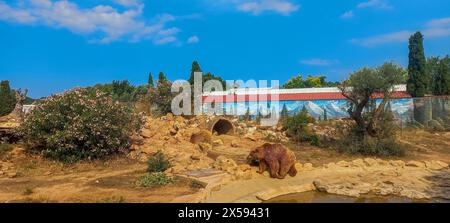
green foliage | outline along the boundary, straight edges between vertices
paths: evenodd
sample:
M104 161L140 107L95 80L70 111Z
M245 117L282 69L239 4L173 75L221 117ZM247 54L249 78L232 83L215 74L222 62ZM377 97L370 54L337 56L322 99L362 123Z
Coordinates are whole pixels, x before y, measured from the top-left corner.
M138 179L136 182L136 186L141 187L147 187L162 186L174 183L175 181L173 178L169 177L164 173L160 172L155 172L157 173L148 173L138 178Z
M355 122L358 127L359 133L360 136L369 135L374 136L380 133L376 127L376 126L380 126L381 114L385 110L385 106L388 102L394 86L404 81L405 75L404 69L393 63L386 63L376 69L364 68L350 75L349 79L343 82L339 88L350 104L349 115ZM371 104L371 96L376 93L384 93L384 97L383 100L377 107L376 104ZM365 109L367 113L363 113Z
M437 120L430 120L426 123L426 127L428 130L435 131L446 131L446 128L444 127L444 123L440 122Z
M164 115L170 112L171 112L171 105L172 101L175 96L171 91L171 83L166 77L163 72L160 72L158 76L158 80L156 89L150 89L150 93L152 98L152 100L157 107L156 109L157 111L160 115Z
M283 86L283 88L287 89L300 88L309 88L328 87L332 87L336 86L340 83L338 82L330 82L326 81L326 77L324 76L316 76L316 77L309 75L308 76L305 81L302 76L303 75L297 75L286 82Z
M203 188L205 187L203 183L197 180L191 180L189 184L190 187L194 189L198 189Z
M342 152L353 154L372 155L381 156L401 156L405 155L405 149L401 145L397 143L394 137L382 138L370 137L366 137L361 140L357 133L358 132L354 130L344 136L338 143L338 150Z
M35 192L31 189L33 188L26 187L28 188L25 188L22 194L26 196L33 194Z
M77 89L66 92L61 95L55 95L39 102L38 106L28 115L24 123L20 126L19 131L27 145L28 149L40 152L47 157L67 162L72 162L83 159L92 159L101 158L113 154L126 151L129 147L131 143L130 136L139 129L142 123L141 118L129 108L113 101L110 95L91 89Z
M293 140L301 142L310 142L315 145L319 145L319 139L308 126L309 123L315 123L315 119L312 117L307 113L306 109L302 109L302 111L295 115L290 117L287 117L283 122L283 128L286 132L288 136L290 136Z
M216 76L210 72L206 72L208 73L202 73L202 85L203 87L205 83L210 80L217 80L221 82L222 84L223 89L221 90L226 90L226 81L221 78L222 77ZM194 84L194 73L197 72L202 72L202 68L201 70L199 63L197 61L193 61L191 69L191 73L189 78L188 81L191 85L192 87Z
M147 171L150 173L157 172L163 172L169 168L170 168L170 163L164 154L160 151L157 152L157 153L150 157L149 158L147 162L148 167Z
M16 103L15 91L10 88L10 86L9 81L5 80L2 80L0 84L0 116L4 116L7 115L13 111Z
M419 32L417 32L409 38L409 57L408 74L409 74L407 82L407 89L410 94L414 97L422 97L429 92L429 86L431 82L431 78L428 72L427 73L425 54L423 44L423 35Z
M10 144L6 143L0 143L0 158L2 158L6 156L8 152L10 152L13 148L14 147Z
M107 94L111 96L113 100L126 103L127 102L136 102L139 98L141 96L147 93L147 91L148 91L146 86L142 86L136 87L132 85L126 80L121 81L115 80L110 84L98 84L93 87L91 87L87 88L91 91L100 91Z
M152 73L150 72L148 76L149 76L148 79L148 84L149 88L154 88L154 83Z
M431 63L430 68L432 65L433 69L433 94L436 95L450 95L450 57L447 55L446 57L439 61L437 65L436 64L436 59L432 59L430 63Z

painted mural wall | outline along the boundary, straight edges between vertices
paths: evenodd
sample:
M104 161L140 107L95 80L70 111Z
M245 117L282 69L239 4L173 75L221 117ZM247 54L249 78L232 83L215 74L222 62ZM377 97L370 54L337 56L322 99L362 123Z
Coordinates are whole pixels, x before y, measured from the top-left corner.
M294 101L264 102L249 102L227 103L223 103L224 111L228 114L233 114L244 115L248 109L251 115L257 115L259 109L263 115L270 114L271 110L278 110L280 113L284 105L287 109L290 116L301 111L305 107L310 115L318 119L319 117L323 118L326 109L327 119L336 119L349 117L347 111L349 105L346 100L313 100L311 101ZM413 117L413 109L414 111L413 99L407 98L409 99L394 99L390 101L391 108L396 119L407 121ZM376 101L377 104L381 103L381 99Z

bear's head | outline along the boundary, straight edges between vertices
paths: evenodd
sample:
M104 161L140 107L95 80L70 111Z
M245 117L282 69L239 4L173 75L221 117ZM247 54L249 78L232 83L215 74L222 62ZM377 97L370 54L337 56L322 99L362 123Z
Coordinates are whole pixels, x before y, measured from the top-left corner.
M263 160L265 157L265 146L261 146L256 148L252 151L251 151L247 158L248 163L253 164L259 163L259 161Z

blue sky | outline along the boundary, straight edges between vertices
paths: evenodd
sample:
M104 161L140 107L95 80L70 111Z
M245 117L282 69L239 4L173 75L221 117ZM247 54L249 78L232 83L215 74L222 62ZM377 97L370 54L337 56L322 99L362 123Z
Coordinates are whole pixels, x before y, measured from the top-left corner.
M171 80L188 78L191 61L198 60L204 71L210 71L227 79L277 79L282 83L297 74L322 74L334 81L344 79L350 72L365 66L375 66L391 59L403 66L407 65L407 38L413 32L419 30L425 34L426 56L441 56L450 53L450 1L446 0L232 0L43 0L0 0L0 79L9 79L14 88L29 88L31 97L41 97L77 86L84 86L126 79L135 84L145 84L149 70L155 75L162 69Z

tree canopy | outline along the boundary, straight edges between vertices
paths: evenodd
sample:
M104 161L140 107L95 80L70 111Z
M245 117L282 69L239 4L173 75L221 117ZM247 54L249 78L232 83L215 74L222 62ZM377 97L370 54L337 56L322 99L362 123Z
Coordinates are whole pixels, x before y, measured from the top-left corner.
M287 89L300 88L308 88L329 87L333 87L337 86L340 82L332 82L326 81L326 77L324 76L318 75L320 76L314 76L308 75L306 79L305 78L304 80L302 75L297 75L286 82L283 86L283 88Z
M429 75L426 68L426 61L424 49L423 44L423 35L419 32L417 32L409 38L409 57L408 72L407 89L410 94L414 97L421 97L425 96L425 94L429 93L429 86L431 81L431 77Z

